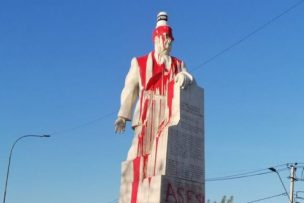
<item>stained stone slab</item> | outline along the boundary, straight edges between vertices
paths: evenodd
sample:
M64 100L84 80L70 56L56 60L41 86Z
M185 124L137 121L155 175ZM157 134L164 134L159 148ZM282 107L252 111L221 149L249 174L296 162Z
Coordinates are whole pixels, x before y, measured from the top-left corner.
M156 176L149 179L148 178L139 183L139 188L137 198L137 203L179 203L183 202L192 203L204 203L204 196L203 192L205 187L200 182L196 182L168 176L165 176ZM120 202L131 202L131 193L125 191L125 194L130 194L125 196L121 197ZM132 183L128 183L123 186L122 191L132 188Z
M159 200L152 203L174 203L178 202L178 203L182 202L195 203L204 203L204 195L203 193L204 189L203 185L199 182L196 182L169 176L162 176L161 179L161 195Z
M198 203L203 203L205 194L205 176L204 153L204 115L203 102L204 98L203 89L197 86L195 82L186 89L181 90L177 83L174 88L174 97L171 123L164 129L159 139L154 141L151 153L148 157L138 157L137 160L128 160L122 163L122 173L119 203L175 203L179 202ZM145 178L141 173L137 181L134 176L136 168L142 168L146 159L147 167ZM135 161L137 165L135 168Z
M188 89L180 91L180 119L177 125L169 127L168 138L167 154L166 163L166 175L178 177L184 179L201 182L202 184L204 181L204 173L205 175L204 166L204 128L203 117L204 119L203 110L203 89L193 84Z

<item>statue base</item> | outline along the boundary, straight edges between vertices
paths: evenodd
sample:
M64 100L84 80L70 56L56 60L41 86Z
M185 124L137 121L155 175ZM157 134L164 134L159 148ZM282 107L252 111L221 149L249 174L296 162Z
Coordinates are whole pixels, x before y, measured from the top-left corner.
M174 203L179 202L200 203L204 203L204 197L203 193L204 189L202 183L186 180L180 178L172 177L164 175L156 176L149 178L144 179L144 180L139 182L138 189L136 197L136 202L141 203ZM128 203L135 202L135 199L132 200L132 192L126 192L132 190L133 184L135 183L126 182L121 184L121 188L120 203Z
M154 141L151 153L148 155L138 157L133 160L127 160L122 163L122 171L119 203L175 203L179 202L196 203L205 203L205 197L204 142L204 126L203 95L203 89L197 86L195 82L185 90L180 90L179 85L175 84L174 91L172 118L170 124L163 131L161 135Z

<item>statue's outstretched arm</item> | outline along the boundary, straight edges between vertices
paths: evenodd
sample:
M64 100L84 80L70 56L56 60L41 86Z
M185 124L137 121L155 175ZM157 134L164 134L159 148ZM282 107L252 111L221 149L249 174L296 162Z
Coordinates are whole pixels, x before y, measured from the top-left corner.
M124 132L126 124L126 120L127 121L131 120L133 107L138 97L139 91L139 79L138 66L136 58L133 58L132 60L130 69L126 77L125 81L125 85L122 91L121 96L121 104L120 109L118 113L118 117L114 124L115 126L115 132L120 133Z
M125 130L126 123L126 119L121 117L118 117L116 120L114 126L115 124L115 133L119 133L119 134L124 132Z
M185 62L182 62L181 67L181 72L180 72L176 75L175 82L179 83L179 84L182 89L186 88L190 85L192 84L193 80L193 76L188 72L186 67L184 63Z

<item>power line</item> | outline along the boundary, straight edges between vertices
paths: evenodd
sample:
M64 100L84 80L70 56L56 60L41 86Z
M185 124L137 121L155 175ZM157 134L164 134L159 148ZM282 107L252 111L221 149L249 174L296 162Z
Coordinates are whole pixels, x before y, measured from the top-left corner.
M205 181L207 182L220 181L229 180L245 178L250 177L262 175L271 173L273 172L268 169L270 168L264 168L266 169L262 169L251 171L226 176L211 178L206 179ZM278 169L277 170L277 171L281 171L286 170L288 169L286 165L288 164L283 164L275 166L276 168L279 167L285 166L284 168Z
M241 172L233 175L225 176L226 177L237 176L241 175L245 175L255 173L265 171L269 169L267 168L262 168L264 169L249 170L251 171ZM274 166L272 166L276 168L279 167L286 166L290 163L285 163L287 164L282 164Z
M109 203L118 203L118 199L117 198L113 200L108 202Z
M304 193L304 191L296 191L296 197L295 198L297 199L304 200L304 197L299 196L299 193Z
M245 172L240 173L231 175L205 179L205 182L220 181L228 180L245 178L250 177L262 175L272 173L274 172L269 169L270 168L263 168L265 169L252 170ZM286 192L280 194L272 196L259 199L248 202L246 203L252 203L269 199L274 198L279 196L288 195ZM283 164L277 165L271 168L280 168L275 170L278 172L281 171L288 170L288 168L287 166L291 164L289 163L285 163L287 164ZM116 200L113 200L113 201L108 202L111 203ZM115 199L117 200L119 199Z
M97 122L98 122L108 117L113 115L115 113L113 112L109 113L108 113L101 116L97 118L90 121L85 122L81 124L73 126L74 127L67 128L60 131L55 131L57 132L50 133L50 135L56 135L65 133L76 130L77 129L85 127L96 123Z
M281 196L286 195L285 193L281 193L281 194L271 196L259 199L247 202L247 203L251 203L258 202L270 199Z
M233 48L237 46L257 33L261 31L273 23L280 18L285 15L299 6L303 3L304 3L304 0L300 0L286 9L282 12L269 20L263 24L259 26L252 31L233 43L206 60L199 65L198 66L198 67L191 71L194 72L200 69L205 65L213 61L217 58L229 51Z
M300 0L291 6L286 9L281 13L255 29L254 30L224 49L213 56L206 60L195 69L191 71L193 72L197 71L205 65L211 62L220 56L227 52L252 36L265 28L280 18L285 15L299 6L303 3L304 3L304 0ZM57 134L55 135L66 133L86 126L91 125L108 117L114 114L114 112L110 112L112 113L105 114L98 118L69 128L59 131L51 133L50 135L52 135Z
M237 176L233 177L217 178L212 179L208 179L204 180L207 182L220 181L228 180L237 179L245 178L249 177L262 175L272 173L270 172L262 172L264 173L260 173L249 175Z

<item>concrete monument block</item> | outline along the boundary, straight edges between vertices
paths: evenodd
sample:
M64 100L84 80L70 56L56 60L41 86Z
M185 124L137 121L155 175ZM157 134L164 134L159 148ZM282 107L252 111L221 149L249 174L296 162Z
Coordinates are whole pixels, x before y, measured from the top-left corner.
M204 181L205 177L204 164L204 126L203 95L203 90L194 83L185 89L180 91L180 87L177 83L174 88L175 96L180 96L175 101L176 107L173 114L179 119L172 119L172 123L163 129L163 133L158 140L154 142L151 153L148 158L142 157L138 157L133 160L128 160L122 163L122 172L120 196L120 203L129 203L133 202L144 203L188 202L190 203L194 202L203 203L205 191ZM146 158L148 160L146 176L140 172L135 170L142 170ZM137 172L139 177L133 177Z

